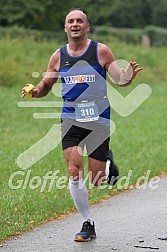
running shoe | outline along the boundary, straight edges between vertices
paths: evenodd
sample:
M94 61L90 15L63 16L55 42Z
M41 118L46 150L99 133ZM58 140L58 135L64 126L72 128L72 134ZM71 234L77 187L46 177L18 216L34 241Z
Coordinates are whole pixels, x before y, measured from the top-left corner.
M84 242L92 240L91 239L96 237L95 228L94 222L93 221L93 226L90 221L91 220L88 220L84 222L82 228L80 232L75 235L74 241L80 242Z

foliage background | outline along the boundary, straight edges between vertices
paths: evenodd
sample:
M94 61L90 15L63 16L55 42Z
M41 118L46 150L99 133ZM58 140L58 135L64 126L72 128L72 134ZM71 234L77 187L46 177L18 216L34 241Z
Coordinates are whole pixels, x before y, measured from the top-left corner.
M0 26L7 26L16 25L28 28L38 29L43 30L58 31L62 29L64 24L64 19L69 10L78 7L83 10L88 14L89 20L92 27L96 25L107 24L116 27L128 27L143 28L148 25L154 25L163 27L167 27L167 0L133 0L123 0L76 0L71 1L63 0L59 1L51 0L28 0L0 0Z

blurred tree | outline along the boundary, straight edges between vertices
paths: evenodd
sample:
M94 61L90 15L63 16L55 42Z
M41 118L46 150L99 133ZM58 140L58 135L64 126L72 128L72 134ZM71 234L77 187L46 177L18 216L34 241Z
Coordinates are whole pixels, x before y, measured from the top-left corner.
M153 0L149 0L149 2L151 10L151 20L150 24L151 24L163 27L167 27L167 1L165 0L158 0L160 1Z
M70 5L67 1L63 1L63 0L55 2L54 0L28 0L30 1L24 0L1 0L0 3L0 7L1 11L0 16L0 24L3 25L8 26L16 24L23 27L40 29L44 30L59 30L62 25L64 22L65 13L65 9L70 7Z
M52 0L28 0L0 0L0 25L5 26L17 25L22 26L28 28L34 28L43 30L58 31L62 30L64 23L64 19L67 13L70 9L79 7L85 11L88 15L89 20L92 27L96 25L108 24L117 27L143 27L152 24L167 27L167 1L165 0L119 0L75 0L71 1L65 0L58 1Z
M108 18L108 22L114 26L117 27L134 27L138 28L139 27L143 27L149 24L150 23L151 15L150 13L151 9L148 0L143 0L133 1L127 0L121 1L123 0L113 0L113 4L111 9L110 14Z

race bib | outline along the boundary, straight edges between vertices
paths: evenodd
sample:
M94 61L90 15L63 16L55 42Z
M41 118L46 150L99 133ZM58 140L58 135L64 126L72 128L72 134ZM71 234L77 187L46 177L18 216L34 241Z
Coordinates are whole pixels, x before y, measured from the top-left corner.
M97 105L94 101L90 101L92 102L88 102L76 103L75 106L76 121L82 122L86 122L95 121L99 119L99 113Z

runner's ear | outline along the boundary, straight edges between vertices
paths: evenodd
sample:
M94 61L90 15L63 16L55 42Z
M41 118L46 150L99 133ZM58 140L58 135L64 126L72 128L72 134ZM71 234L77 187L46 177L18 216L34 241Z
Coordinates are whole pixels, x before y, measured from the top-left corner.
M90 30L90 26L88 22L87 25L87 30L85 31L89 32Z

